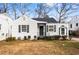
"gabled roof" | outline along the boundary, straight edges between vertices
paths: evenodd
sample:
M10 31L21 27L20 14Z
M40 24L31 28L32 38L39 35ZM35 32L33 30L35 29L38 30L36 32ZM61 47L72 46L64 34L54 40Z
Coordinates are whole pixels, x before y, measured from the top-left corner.
M77 23L78 22L79 24L79 16L73 16L68 19L69 20L68 23Z
M33 20L40 21L44 21L50 23L59 23L53 18L32 18Z

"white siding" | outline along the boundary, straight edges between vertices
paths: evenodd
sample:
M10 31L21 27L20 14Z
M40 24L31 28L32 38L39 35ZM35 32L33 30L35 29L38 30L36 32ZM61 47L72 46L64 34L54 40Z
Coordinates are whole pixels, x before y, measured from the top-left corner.
M59 29L63 24L66 28L67 26L67 36L69 36L69 29L68 24L64 23L49 23L47 24L48 26L52 25L56 25L56 32L52 31L51 32L49 31L47 32L47 36L50 36L59 35Z
M24 21L23 18L20 18L15 21L12 29L12 36L18 38L19 37L24 38L24 36L29 37L27 36L31 36L31 39L34 39L34 36L37 36L37 25L36 21L34 21L30 19L25 16L23 17L26 17ZM29 25L29 33L25 32L23 32L19 33L18 30L18 25Z
M5 14L0 14L0 23L1 27L0 34L0 40L3 40L11 35L11 29L12 23L12 19Z
M69 22L69 29L73 31L77 30L79 27L79 16L75 16L71 18ZM77 28L76 23L78 23L78 27ZM72 29L70 26L72 23Z

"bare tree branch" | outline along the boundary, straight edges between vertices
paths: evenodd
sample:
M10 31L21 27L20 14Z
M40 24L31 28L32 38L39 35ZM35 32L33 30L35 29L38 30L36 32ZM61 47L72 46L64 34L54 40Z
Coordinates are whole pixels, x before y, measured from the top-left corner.
M59 7L57 3L55 6L55 9L59 16L59 22L62 22L62 20L66 19L68 15L72 14L73 13L75 9L73 8L73 4L66 3L68 4L64 3L61 3ZM76 12L76 11L75 10L75 12Z
M35 11L38 16L37 15L38 18L45 17L46 17L48 13L53 9L47 6L45 5L47 4L41 3L39 4L37 4L37 9L36 7Z

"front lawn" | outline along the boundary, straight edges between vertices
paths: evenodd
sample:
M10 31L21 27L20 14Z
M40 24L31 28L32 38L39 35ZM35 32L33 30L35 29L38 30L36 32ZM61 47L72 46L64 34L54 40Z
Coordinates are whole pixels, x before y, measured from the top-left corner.
M22 55L20 54L25 55L23 54L28 55L32 55L30 54L37 55L64 55L62 54L66 55L77 54L79 54L79 42L71 41L66 41L68 40L64 41L56 40L48 41L42 40L32 41L26 40L20 41L22 40L19 40L15 41L9 41L11 42L1 41L0 44L0 54L11 54L11 55L15 54L15 55L19 54Z

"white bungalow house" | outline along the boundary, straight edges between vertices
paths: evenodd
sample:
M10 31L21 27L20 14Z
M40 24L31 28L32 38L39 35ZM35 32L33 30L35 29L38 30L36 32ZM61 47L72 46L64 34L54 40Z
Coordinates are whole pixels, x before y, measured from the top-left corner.
M7 14L3 13L4 14L0 14L0 41L5 39L6 38L11 36L12 34L11 27L12 29L12 20Z
M12 37L21 38L21 39L25 37L28 38L30 37L30 40L37 39L39 37L55 36L67 36L68 38L69 34L69 30L68 23L59 23L53 18L31 18L25 15L24 15L20 17L14 21L6 14L4 13L5 14L0 14L0 41L5 39L9 37Z
M54 36L58 36L56 35L63 36L67 36L68 38L69 34L69 30L68 23L59 23L53 18L31 18L25 15L22 16L18 18L18 19L14 21L14 23L12 27L12 37L21 38L28 37L26 38L30 37L31 39L35 39L36 38L37 39L39 37Z

